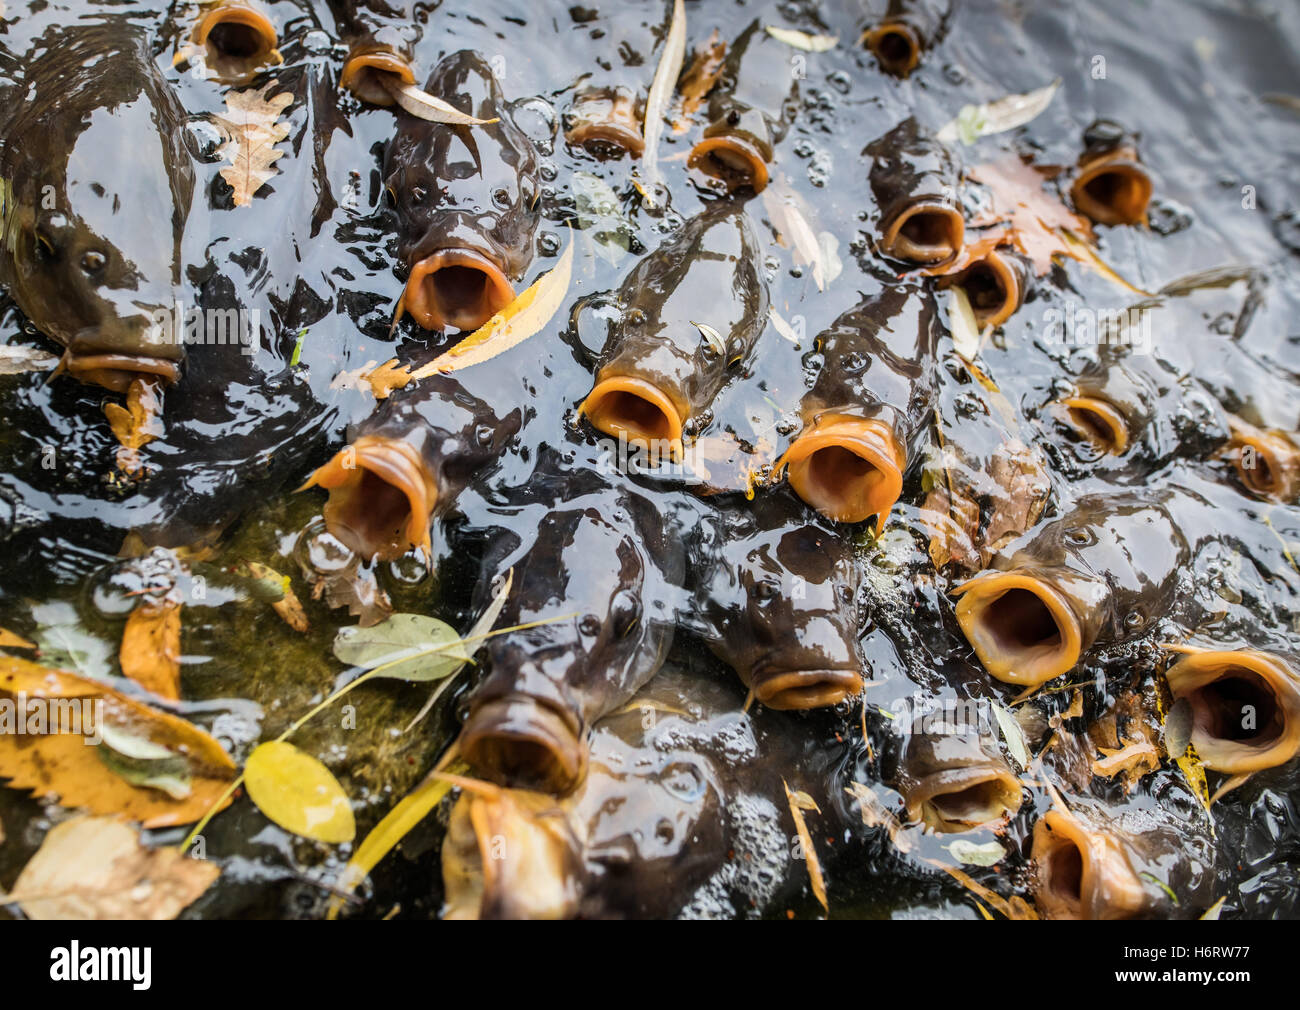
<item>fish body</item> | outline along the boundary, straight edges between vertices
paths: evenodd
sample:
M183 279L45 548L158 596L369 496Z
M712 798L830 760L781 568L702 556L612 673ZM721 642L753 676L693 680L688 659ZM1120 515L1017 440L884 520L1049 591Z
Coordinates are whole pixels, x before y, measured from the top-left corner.
M153 376L164 383L176 381L184 354L183 343L158 325L160 317L170 320L180 279L181 240L194 192L194 168L183 142L186 114L155 66L145 33L126 22L108 19L58 32L24 69L29 96L7 120L0 156L0 183L4 188L0 281L38 330L65 347L64 368L77 377L123 393L138 376Z

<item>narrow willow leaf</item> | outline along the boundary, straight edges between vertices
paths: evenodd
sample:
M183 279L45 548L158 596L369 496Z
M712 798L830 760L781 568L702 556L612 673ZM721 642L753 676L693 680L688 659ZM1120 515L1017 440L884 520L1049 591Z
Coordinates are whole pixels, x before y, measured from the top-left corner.
M1175 760L1184 756L1190 743L1193 726L1193 718L1191 704L1186 698L1178 698L1170 708L1164 720L1163 729L1164 745L1169 757Z
M60 359L35 347L16 345L1 345L0 350L0 375L10 375L36 371L46 371L58 365Z
M333 646L335 656L346 664L372 670L382 667L377 676L413 681L431 681L449 676L470 659L455 628L438 619L417 614L399 613L372 627L349 626L338 630Z
M991 707L1001 733L1013 758L1017 763L1022 771L1027 769L1030 763L1030 757L1023 731L1015 716L1000 705L993 703Z
M458 110L446 102L422 90L414 85L401 82L393 74L379 74L378 78L397 104L408 113L426 121L467 126L487 125L498 122L500 118L479 119Z
M966 292L960 286L954 285L948 289L948 319L955 349L961 357L967 361L973 360L978 354L980 343L980 331Z
M790 811L795 824L814 894L825 911L829 913L828 898L819 858L814 847L804 816L804 811L820 812L817 805L808 794L802 791L791 791L787 783L783 782Z
M957 839L945 847L957 862L964 864L988 867L995 865L1005 857L1006 853L1002 846L994 840L980 845L964 839Z
M1110 281L1144 298L1155 298L1153 294L1134 285L1121 276L1103 260L1093 247L1068 228L1060 228L1059 232L1069 254L1075 258L1092 266Z
M1226 901L1226 897L1221 897L1199 918L1206 920L1219 921L1222 910Z
M686 42L686 17L683 0L674 0L673 14L663 50L648 95L643 129L644 151L642 159L645 181L642 192L648 205L654 206L650 195L659 181L658 146L669 104L684 62Z
M1043 112L1049 105L1062 81L1058 78L1047 85L1024 94L1014 94L992 102L979 105L967 105L962 108L957 117L944 126L937 135L941 142L951 144L959 140L968 147L981 137L1008 131L1027 124Z
M780 41L794 47L805 51L817 53L829 51L838 43L838 36L812 35L798 30L767 26L766 30L768 34Z
M723 339L716 329L706 324L692 321L692 325L695 325L705 340L720 356L725 355L726 351L725 343Z
M332 844L350 842L355 836L355 822L349 801L337 779L321 762L283 741L271 741L260 745L250 754L244 769L244 784L250 798L269 819L293 834Z

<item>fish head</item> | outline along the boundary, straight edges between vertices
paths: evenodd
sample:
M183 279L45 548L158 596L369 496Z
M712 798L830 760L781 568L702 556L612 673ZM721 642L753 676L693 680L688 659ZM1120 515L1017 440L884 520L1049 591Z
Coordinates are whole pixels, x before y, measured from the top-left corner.
M939 833L963 832L1010 817L1020 808L1022 801L1021 784L992 742L979 735L978 726L954 725L952 733L911 732L906 739L899 777L899 788L904 798L910 820Z
M203 50L205 66L210 69L219 81L229 83L244 83L259 72L282 63L282 57L278 50L278 33L274 24L259 4L250 0L223 0L208 9L194 26L193 42Z
M1101 818L1084 816L1083 812L1058 807L1045 814L1035 825L1031 849L1036 901L1043 914L1054 919L1126 919L1138 917L1151 908L1152 898L1133 864L1133 854L1123 835Z

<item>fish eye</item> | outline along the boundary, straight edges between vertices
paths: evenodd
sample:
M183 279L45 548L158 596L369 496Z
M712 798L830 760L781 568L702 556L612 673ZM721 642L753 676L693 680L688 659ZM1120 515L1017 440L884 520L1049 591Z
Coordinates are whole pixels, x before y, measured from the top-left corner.
M741 120L741 115L737 110L733 109L728 111L726 118L727 126L734 127L738 126Z
M508 209L510 206L510 193L503 187L499 187L493 191L492 198L494 204L500 209Z
M107 265L107 257L101 252L95 250L91 250L84 253L81 259L81 266L84 272L91 274L99 274Z
M751 592L754 597L761 601L767 601L775 598L779 595L780 587L778 581L772 578L765 578L757 581L752 585Z
M1130 631L1135 631L1143 627L1146 622L1145 615L1135 609L1127 613L1123 620L1125 628Z
M601 620L594 614L587 614L582 617L578 626L580 633L585 637L594 637L598 636L601 629Z
M1065 539L1068 544L1078 547L1089 546L1095 542L1095 537L1091 531L1083 527L1076 527L1065 532Z

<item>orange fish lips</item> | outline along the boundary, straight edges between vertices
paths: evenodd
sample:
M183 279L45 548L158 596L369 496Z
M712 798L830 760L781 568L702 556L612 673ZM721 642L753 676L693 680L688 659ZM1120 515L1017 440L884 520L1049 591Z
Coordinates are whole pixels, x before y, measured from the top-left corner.
M59 370L64 371L84 382L101 386L114 392L126 393L134 381L140 378L154 377L165 385L175 383L180 378L180 362L160 357L117 353L77 352L67 351L61 360Z
M965 768L947 769L924 778L906 796L909 820L923 824L931 830L942 833L962 832L1012 816L1020 808L1023 798L1021 784L1008 769L995 767L990 764L973 764Z
M415 547L428 554L431 550L429 520L437 500L437 482L417 450L407 442L381 436L362 436L315 472L299 491L317 485L331 492L323 511L328 530L342 543L365 558L396 559Z
M1031 855L1035 870L1035 895L1037 904L1049 919L1132 919L1145 910L1149 902L1142 883L1118 839L1108 832L1090 830L1070 813L1052 809L1034 827Z
M278 33L269 18L254 6L237 2L225 2L209 11L197 24L193 37L196 44L205 48L209 65L240 73L248 73L267 65L274 65L282 62L278 49Z
M854 523L877 516L877 531L882 530L892 507L901 493L905 460L903 452L889 426L883 422L842 415L823 415L791 444L776 466L776 471L785 470L791 486L800 498L834 521Z
M768 185L769 175L766 159L756 144L744 137L736 134L721 134L705 138L695 145L688 158L688 167L698 170L711 177L721 179L726 185L730 193L748 187L757 195Z
M1291 668L1275 656L1247 650L1197 651L1184 656L1167 671L1166 679L1175 700L1184 699L1190 704L1193 721L1191 741L1206 768L1230 774L1244 774L1275 767L1291 760L1300 749L1300 684Z
M963 245L965 234L964 219L959 209L953 205L937 199L922 199L909 204L889 222L882 236L880 246L885 255L905 262L932 265L948 262L957 256Z
M1078 662L1083 648L1081 623L1065 597L1044 580L1018 572L986 573L952 590L961 597L955 609L958 623L988 673L1002 682L1024 686L1039 686L1071 670Z
M571 791L584 777L587 761L587 749L575 720L571 715L534 698L518 695L494 699L474 708L465 723L460 738L460 753L475 770L501 784L559 794Z
M443 249L421 259L412 267L403 298L403 308L426 330L450 329L460 331L476 331L514 300L514 291L510 281L498 264L484 254L468 249Z
M629 445L654 454L666 447L670 459L680 459L683 452L683 432L686 415L666 392L648 380L632 376L612 376L598 381L579 409L597 429L615 438L624 438Z
M886 22L869 30L864 37L865 46L877 57L882 69L894 76L905 78L919 65L922 45L915 31L903 22Z
M1228 448L1232 463L1243 485L1257 496L1281 503L1291 503L1300 493L1300 449L1287 437L1281 433L1260 429L1233 418L1231 422L1232 436Z
M1145 222L1153 188L1151 177L1136 159L1136 153L1130 149L1120 149L1085 162L1071 184L1071 195L1077 210L1095 223L1109 225L1131 225Z
M1109 401L1096 397L1076 396L1060 401L1055 406L1056 416L1075 433L1109 455L1122 455L1128 447L1129 441L1128 423L1123 414Z
M862 691L863 681L859 671L854 669L785 670L765 668L753 673L752 686L755 698L769 708L787 710L803 710L832 706Z
M584 147L598 156L607 157L625 152L634 158L639 158L645 148L634 97L623 89L615 89L589 92L578 97L569 115L571 123L565 138L571 145Z
M1025 292L1022 277L1006 254L994 248L984 257L950 278L949 283L961 286L967 293L978 326L982 329L987 326L998 327L1008 320L1023 303Z
M363 46L355 49L350 53L341 72L339 86L351 90L361 101L380 106L392 106L396 101L380 79L386 74L406 85L415 85L414 70L407 60L389 49L377 46Z

